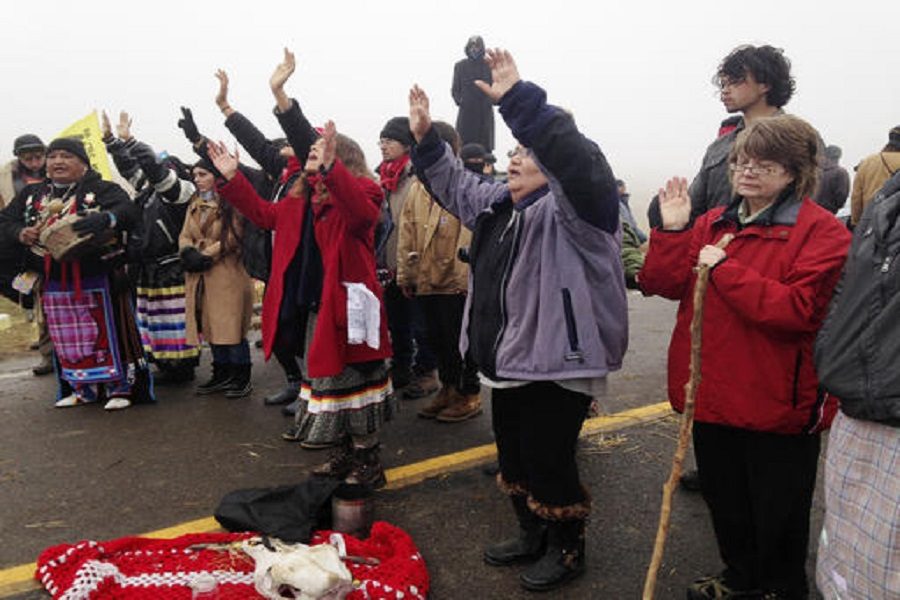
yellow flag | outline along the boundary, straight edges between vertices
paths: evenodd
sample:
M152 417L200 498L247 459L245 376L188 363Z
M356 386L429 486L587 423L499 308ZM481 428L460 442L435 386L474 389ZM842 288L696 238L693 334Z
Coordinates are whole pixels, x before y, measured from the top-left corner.
M111 180L112 176L107 152L103 141L98 117L95 110L83 118L77 121L61 132L57 137L76 137L83 143L93 169L99 172L104 180Z

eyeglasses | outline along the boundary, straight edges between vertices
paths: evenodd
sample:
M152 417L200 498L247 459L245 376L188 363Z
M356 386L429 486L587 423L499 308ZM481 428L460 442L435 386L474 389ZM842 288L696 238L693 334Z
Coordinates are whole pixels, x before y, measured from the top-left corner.
M528 149L520 145L513 149L507 152L507 158L511 159L517 156L521 158L525 158L529 156L529 152Z
M719 89L724 89L727 87L735 87L740 85L746 82L746 78L737 79L723 78L725 77L719 79L717 83Z
M755 176L771 176L777 174L783 170L780 165L754 165L750 163L732 163L728 166L732 172L738 174L748 173Z

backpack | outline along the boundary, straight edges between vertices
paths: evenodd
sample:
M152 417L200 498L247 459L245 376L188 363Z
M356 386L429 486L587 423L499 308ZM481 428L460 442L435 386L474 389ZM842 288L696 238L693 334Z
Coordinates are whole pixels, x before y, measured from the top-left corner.
M826 318L815 342L815 363L820 384L829 392L840 399L841 410L850 417L900 426L900 263L900 173L890 179L867 207L855 229L850 251Z

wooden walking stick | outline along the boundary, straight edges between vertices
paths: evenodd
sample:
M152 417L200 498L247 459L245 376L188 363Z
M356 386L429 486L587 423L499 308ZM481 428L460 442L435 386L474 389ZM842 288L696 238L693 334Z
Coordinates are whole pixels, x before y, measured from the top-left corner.
M709 266L703 265L698 268L698 274L693 293L693 313L690 328L691 340L690 375L685 387L685 402L680 424L678 441L673 458L671 471L664 485L659 522L652 556L645 580L642 599L653 600L658 571L662 560L670 519L673 494L682 472L682 465L691 436L696 394L701 378L701 360L703 305L709 277ZM726 234L714 245L723 250L733 238L733 234Z

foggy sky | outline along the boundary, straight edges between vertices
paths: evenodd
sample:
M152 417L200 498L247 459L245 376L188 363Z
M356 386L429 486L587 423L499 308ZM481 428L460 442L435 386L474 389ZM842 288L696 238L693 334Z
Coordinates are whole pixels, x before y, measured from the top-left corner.
M272 137L282 135L273 116L268 80L286 45L296 52L299 67L286 88L314 124L333 118L339 130L360 142L373 168L378 162L378 132L389 117L406 114L409 85L419 83L431 96L433 117L455 123L456 109L450 96L453 64L462 57L467 36L480 33L488 45L511 50L523 77L547 89L550 101L573 112L580 129L602 147L617 177L627 180L639 219L653 191L672 175L693 176L722 119L727 117L710 82L718 63L735 45L769 43L782 48L793 64L798 90L786 109L812 122L827 143L842 146L846 168L885 145L889 128L900 123L900 67L895 44L900 3L889 1L840 2L838 9L811 2L669 2L636 0L611 6L599 2L467 1L319 2L185 2L119 3L107 1L76 2L6 3L0 69L3 92L0 157L11 160L12 140L21 133L36 133L47 142L61 129L94 109L107 109L113 119L121 108L133 114L135 137L192 162L193 156L176 123L181 105L191 106L203 134L234 144L213 101L218 85L213 71L223 67L231 78L230 103ZM503 167L514 142L497 113L497 155Z

